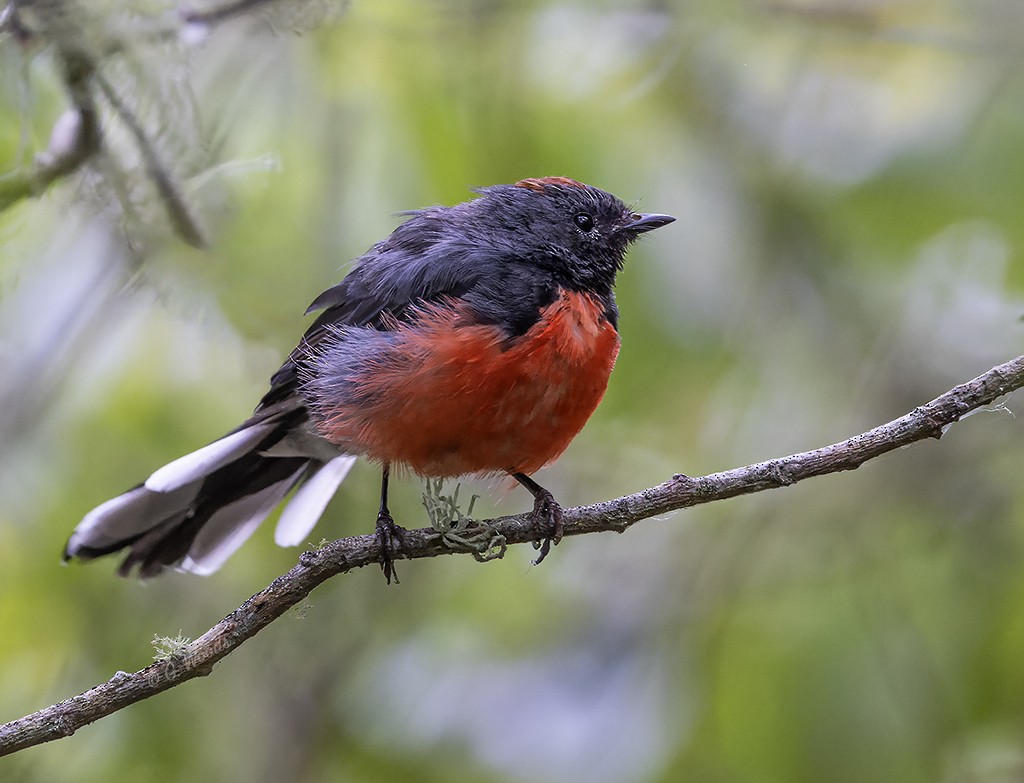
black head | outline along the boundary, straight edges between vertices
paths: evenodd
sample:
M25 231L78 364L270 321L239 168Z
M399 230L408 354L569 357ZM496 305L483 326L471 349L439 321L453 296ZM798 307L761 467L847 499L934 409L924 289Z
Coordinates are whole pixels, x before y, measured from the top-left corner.
M546 177L479 189L482 197L449 207L437 206L406 213L410 218L360 258L354 272L316 299L308 310L326 310L310 329L315 333L326 323L381 326L410 316L422 303L463 298L474 310L481 323L501 324L511 336L520 333L535 321L540 309L551 302L561 288L597 294L607 305L610 319L614 319L612 288L629 244L641 234L674 221L673 217L657 214L636 214L612 194L563 177Z
M620 200L609 193L564 177L547 177L523 180L513 185L500 185L479 189L483 197L459 206L467 219L465 226L480 241L502 245L519 256L550 271L567 287L608 289L613 284L616 274L622 267L627 246L641 234L672 222L676 219L668 215L635 213Z

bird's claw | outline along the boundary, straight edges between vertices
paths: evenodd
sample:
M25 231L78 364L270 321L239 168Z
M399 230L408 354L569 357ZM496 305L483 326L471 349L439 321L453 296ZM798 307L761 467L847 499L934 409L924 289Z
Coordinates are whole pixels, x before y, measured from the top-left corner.
M563 515L561 507L550 492L543 490L535 496L534 508L531 514L531 523L547 535L534 547L539 549L539 553L533 564L538 565L544 560L550 551L552 545L556 545L561 541L564 532Z
M396 557L402 548L405 529L395 523L389 514L382 513L377 517L376 528L376 534L380 547L380 555L378 560L388 584L400 582L394 562Z

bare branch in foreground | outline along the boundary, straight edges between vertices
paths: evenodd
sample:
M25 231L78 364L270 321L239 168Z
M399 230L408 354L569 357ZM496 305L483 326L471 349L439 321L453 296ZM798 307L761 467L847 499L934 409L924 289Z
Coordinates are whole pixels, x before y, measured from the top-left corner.
M833 445L697 478L678 475L658 486L611 501L564 510L565 536L605 531L623 531L636 522L674 510L792 484L810 477L854 469L878 456L923 439L936 438L964 416L1024 386L1024 354L946 392L930 402L897 419ZM0 727L0 756L66 736L103 717L194 678L210 674L215 664L306 597L311 591L330 577L379 562L380 552L376 535L343 538L301 555L297 565L240 606L202 636L163 659L133 673L118 672L113 678L79 695ZM408 530L399 558L414 559L453 553L435 529ZM512 544L540 540L544 533L533 527L524 513L485 522Z

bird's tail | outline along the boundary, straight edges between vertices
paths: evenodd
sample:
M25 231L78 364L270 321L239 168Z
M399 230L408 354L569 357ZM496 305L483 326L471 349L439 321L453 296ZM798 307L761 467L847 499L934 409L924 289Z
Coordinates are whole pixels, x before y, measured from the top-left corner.
M65 547L64 558L91 559L127 548L128 552L118 571L127 576L136 567L142 577L154 576L169 567L205 575L216 571L294 487L299 487L279 518L274 539L280 546L296 546L304 541L354 462L356 457L326 453L312 458L287 445L287 438L297 425L292 415L255 418L222 438L157 470L142 484L94 508L78 524Z

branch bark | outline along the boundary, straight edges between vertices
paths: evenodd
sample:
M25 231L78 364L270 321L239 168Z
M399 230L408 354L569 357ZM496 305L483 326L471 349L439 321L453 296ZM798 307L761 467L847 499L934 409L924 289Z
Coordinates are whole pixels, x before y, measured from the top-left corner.
M564 510L565 536L573 536L605 531L622 532L637 522L671 511L751 493L787 486L811 477L854 469L873 458L918 441L940 437L952 424L997 399L1024 386L1024 354L954 388L897 419L840 442L809 451L695 478L679 474L652 488L613 500ZM297 565L252 597L201 636L173 654L134 673L118 672L109 680L71 698L0 726L0 756L70 735L82 727L133 704L212 671L215 664L301 601L326 579L379 561L380 551L375 534L343 538L301 555ZM406 531L400 558L416 559L456 553L433 528ZM516 515L485 521L510 544L540 541L544 534L531 525L528 515Z

